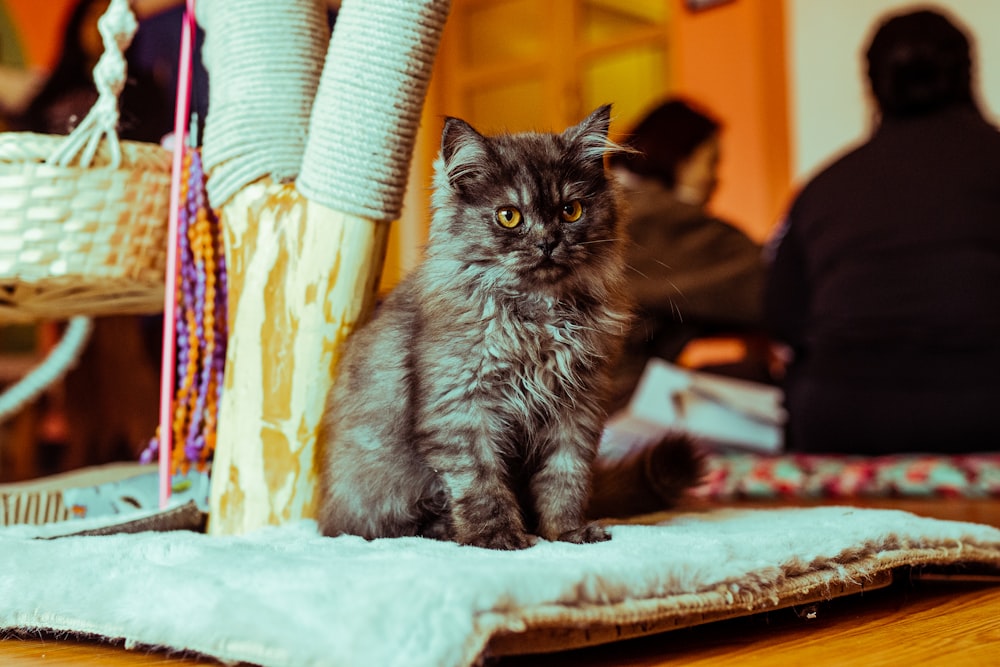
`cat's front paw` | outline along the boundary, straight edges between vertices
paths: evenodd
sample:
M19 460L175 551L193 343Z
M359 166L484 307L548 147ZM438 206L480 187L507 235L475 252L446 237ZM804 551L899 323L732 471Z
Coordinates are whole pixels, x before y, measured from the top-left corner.
M595 523L589 523L575 529L567 531L559 535L558 541L568 542L578 544L594 543L599 542L608 541L612 539L611 533L603 527Z
M496 550L517 550L529 548L537 542L536 537L523 532L504 530L502 531L495 531L481 532L461 541L467 545Z

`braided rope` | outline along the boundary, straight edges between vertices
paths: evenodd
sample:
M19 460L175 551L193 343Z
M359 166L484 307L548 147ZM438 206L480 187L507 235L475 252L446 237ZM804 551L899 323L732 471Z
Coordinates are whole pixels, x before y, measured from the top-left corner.
M297 187L305 196L332 209L372 219L387 221L397 219L401 210L411 155L438 45L450 6L450 0L344 0L330 45L309 128L309 138Z
M208 192L212 206L218 208L240 189L267 174L278 181L293 180L300 170L306 139L310 113L329 37L324 3L313 0L215 0L197 4L197 17L205 30L204 59L211 76L209 115L206 120L203 157L206 172L210 173Z
M78 316L71 319L61 339L45 358L26 375L0 395L0 423L12 416L37 397L52 384L58 381L74 366L86 344L92 330L92 321L89 317Z
M108 8L98 21L98 28L103 40L104 50L93 72L98 98L84 119L50 156L48 163L67 167L83 148L79 166L85 167L90 165L102 137L107 137L111 154L111 169L117 169L120 163L120 150L117 133L117 126L119 117L118 98L125 83L127 66L123 55L138 28L138 24L129 6L128 0L111 0Z

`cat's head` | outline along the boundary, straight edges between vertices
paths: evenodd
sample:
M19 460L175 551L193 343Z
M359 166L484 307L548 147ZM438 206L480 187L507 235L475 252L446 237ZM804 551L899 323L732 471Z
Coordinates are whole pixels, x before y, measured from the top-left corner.
M463 275L455 275L456 280L470 280L491 287L519 292L544 291L555 294L573 290L617 270L620 263L620 234L614 186L604 170L604 154L614 146L608 139L611 106L601 106L579 124L559 133L531 133L484 136L460 119L448 118L443 128L441 151L435 166L434 214L427 254L459 261Z

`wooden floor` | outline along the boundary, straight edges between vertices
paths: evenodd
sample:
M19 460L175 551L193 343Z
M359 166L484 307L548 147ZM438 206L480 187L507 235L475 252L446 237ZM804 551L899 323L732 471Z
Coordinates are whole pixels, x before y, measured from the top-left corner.
M1000 665L1000 585L994 583L922 582L899 584L860 596L835 600L820 605L785 610L690 628L610 645L550 655L525 656L500 660L499 667L648 667L699 666L726 667L807 665L811 667L857 665Z
M901 579L888 588L808 606L769 612L614 644L554 654L507 657L494 662L494 667L621 667L809 665L815 667L831 665L932 665L967 666L1000 664L1000 579L937 578ZM212 660L137 651L99 643L40 638L10 638L0 641L0 665L18 667L45 665L49 667L97 665L116 667L147 665L191 666L220 664ZM935 500L931 501L872 501L851 504L869 507L892 507L942 519L974 521L1000 527L1000 501ZM740 503L748 507L789 506L785 503Z

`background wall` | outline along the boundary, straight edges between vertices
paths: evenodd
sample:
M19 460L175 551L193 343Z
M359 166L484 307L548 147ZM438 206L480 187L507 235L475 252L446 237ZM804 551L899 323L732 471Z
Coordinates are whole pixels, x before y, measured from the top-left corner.
M864 52L874 29L883 13L919 6L936 8L950 14L976 41L979 64L978 79L984 111L996 120L1000 111L1000 31L1000 3L995 0L950 0L936 4L907 2L898 0L785 0L787 22L790 124L792 136L792 173L795 180L800 181L848 146L864 138L870 130L872 114L865 81Z
M18 44L22 51L21 58L24 65L33 68L47 69L53 66L58 56L64 22L75 4L75 0L2 0L4 14L11 21L19 39Z
M675 4L673 16L674 91L703 103L719 117L723 124L720 187L710 205L714 212L746 230L749 235L759 240L766 237L780 218L789 193L789 145L784 12L782 0L735 0L701 11L686 10L683 0L669 0Z

